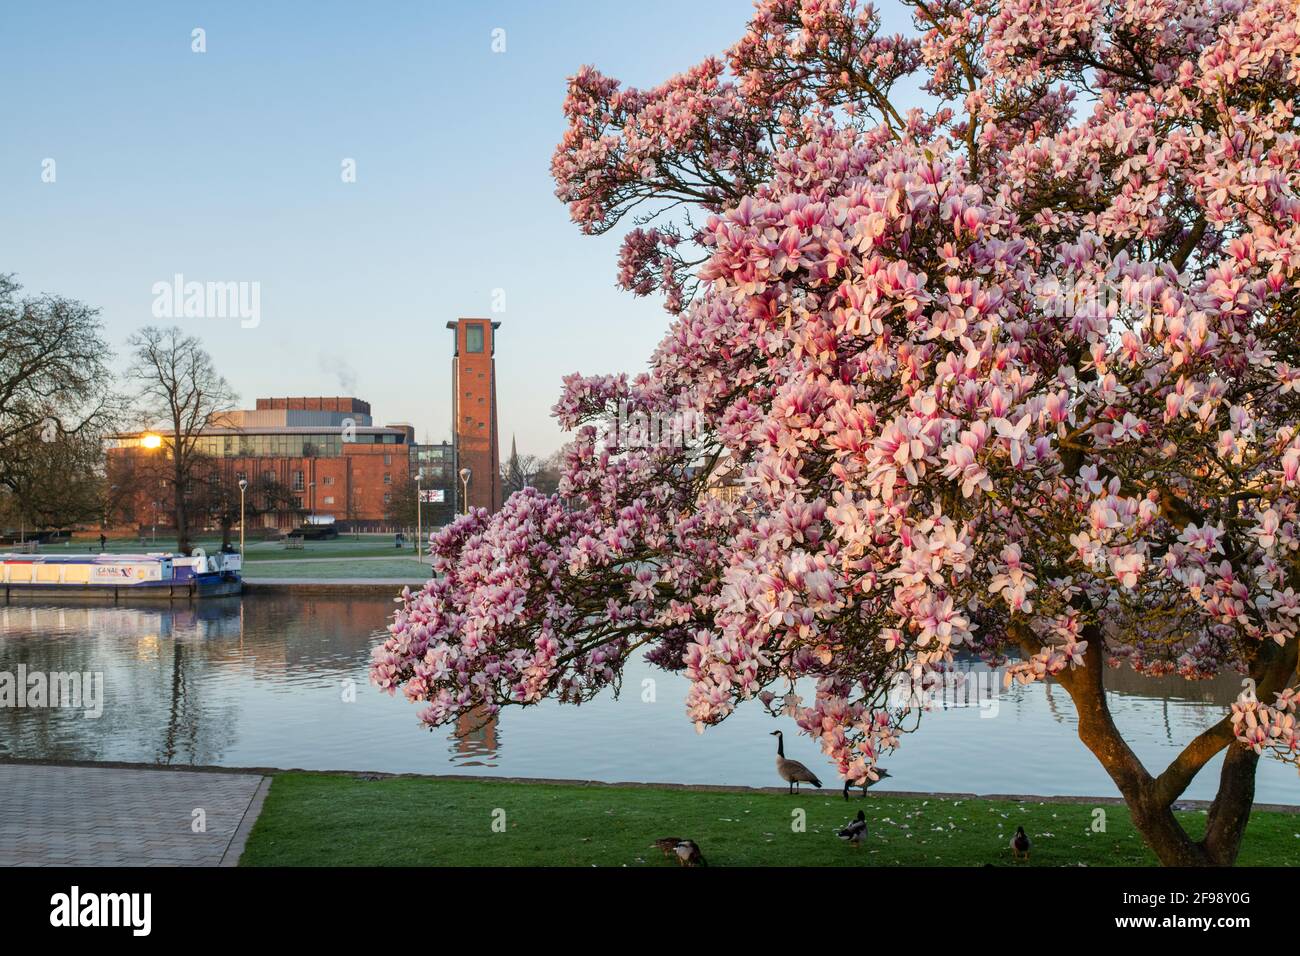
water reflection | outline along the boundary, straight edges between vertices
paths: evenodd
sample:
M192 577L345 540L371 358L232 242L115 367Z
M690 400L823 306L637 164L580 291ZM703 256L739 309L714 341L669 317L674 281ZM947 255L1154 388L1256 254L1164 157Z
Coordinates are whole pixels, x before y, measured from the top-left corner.
M450 737L456 757L456 763L465 767L497 767L495 759L500 748L499 729L499 717L488 714L484 708L476 708L457 720L455 730Z
M0 753L28 757L436 773L454 771L524 776L773 786L769 717L751 705L704 735L696 735L683 714L684 681L637 660L627 666L625 686L639 688L654 679L656 694L605 695L578 708L550 703L490 719L481 713L466 715L451 732L421 733L416 705L380 694L367 685L367 661L393 605L389 600L281 596L218 600L178 607L0 606L0 669L104 673L104 716L92 721L71 710L0 708ZM1073 702L1053 684L1003 689L997 680L996 719L975 706L936 712L888 763L893 775L879 789L1095 794L1113 794L1111 782L1078 740ZM1107 672L1112 710L1135 751L1152 768L1166 764L1188 740L1219 717L1241 688L1233 675L1193 684L1176 678L1148 679L1123 670ZM1300 803L1295 771L1271 759L1261 764L1256 798L1268 802ZM810 741L787 734L787 754L817 768L826 765ZM1212 796L1217 766L1212 764L1194 784L1189 796ZM981 665L966 661L962 666L972 677Z

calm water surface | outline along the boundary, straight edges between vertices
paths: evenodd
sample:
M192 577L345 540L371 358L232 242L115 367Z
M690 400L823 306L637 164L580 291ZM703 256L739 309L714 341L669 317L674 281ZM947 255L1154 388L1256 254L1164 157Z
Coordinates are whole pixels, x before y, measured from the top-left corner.
M0 754L33 758L521 776L776 786L772 728L787 730L787 754L808 763L833 785L835 775L810 739L795 736L791 720L775 721L756 704L743 706L723 724L698 736L683 714L685 680L636 660L628 666L620 699L608 694L580 708L547 703L527 710L509 709L495 723L430 733L417 724L417 705L381 694L367 683L368 658L394 605L386 599L252 596L178 608L22 605L0 606L0 671L102 671L105 683L103 716L91 720L72 710L0 708ZM1073 703L1059 686L1039 684L1002 691L995 717L985 717L973 706L932 713L885 764L893 774L879 789L1102 795L1116 792L1108 778L1077 739ZM1196 684L1111 672L1111 706L1126 737L1149 768L1162 768L1186 742L1219 717L1240 688L1235 677ZM1257 800L1300 804L1300 781L1294 769L1268 759L1259 768ZM1192 784L1187 797L1212 797L1217 760ZM655 679L655 701L642 701L643 679ZM349 680L355 684L355 702L344 700Z

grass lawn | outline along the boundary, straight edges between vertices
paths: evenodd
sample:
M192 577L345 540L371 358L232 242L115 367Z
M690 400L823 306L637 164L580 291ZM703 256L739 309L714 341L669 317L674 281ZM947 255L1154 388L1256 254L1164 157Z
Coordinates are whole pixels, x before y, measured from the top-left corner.
M776 794L394 778L366 781L354 777L285 773L276 776L240 862L244 866L437 865L531 866L677 866L648 845L657 837L676 836L697 840L710 866L886 866L891 865L996 866L1156 865L1121 807L1106 806L1106 833L1092 832L1093 808L1088 805L904 798L876 795L844 801L839 794ZM1239 862L1244 865L1300 865L1300 815L1257 812L1252 818ZM860 849L844 844L833 835L861 807L871 830ZM1030 863L1014 863L1008 842L1017 825L1023 825L1034 842ZM796 809L806 812L805 832L793 832ZM1182 813L1193 828L1203 824L1204 813ZM503 833L492 829L505 812Z
M250 581L299 578L320 581L343 579L397 579L422 582L428 579L430 572L427 564L422 565L416 562L414 554L403 557L360 561L292 560L248 563L243 576Z
M250 537L244 544L244 556L250 561L302 561L313 558L390 558L397 554L415 555L415 540L409 535L406 548L399 550L393 547L393 535L342 535L327 541L303 541L303 550L288 550L282 541L257 541ZM99 533L79 533L71 538L73 542L47 545L42 550L49 554L84 553L89 550L99 554ZM138 554L142 546L138 537L109 537L105 549L110 554ZM175 537L160 535L155 542L146 532L143 548L152 551L175 551ZM195 548L204 548L209 554L221 549L221 536L201 535L194 540ZM230 536L231 544L239 548L239 529Z
M305 542L302 550L286 549L282 541L246 541L245 557L248 564L278 561L302 562L316 559L387 558L406 556L414 563L414 539L410 537L405 548L399 550L394 547L392 534L363 534L358 537L346 535L330 540ZM70 544L59 543L45 546L41 551L52 554L100 552L98 534L88 535L73 535ZM106 547L108 553L139 553L142 549L139 539L134 537L109 538ZM176 551L177 542L174 537L159 536L155 542L146 536L143 549L149 551ZM195 539L194 546L204 548L209 554L220 550L221 540L219 536L203 535ZM238 548L238 531L232 535L232 543Z
M245 557L248 563L259 563L265 561L296 561L321 559L372 558L391 558L406 555L413 563L415 554L414 537L408 538L407 546L400 550L395 548L393 535L362 535L359 540L348 536L322 541L305 541L301 550L286 549L282 542L270 542L246 543Z
M146 532L143 546L139 537L109 537L104 550L110 554L138 554L144 551L176 551L177 540L161 533L154 539ZM54 554L101 552L98 533L79 533L73 535L70 542L59 542L41 546L41 553ZM194 546L203 548L209 553L220 550L221 541L219 536L202 535L194 540Z
M271 579L309 579L315 581L350 579L398 580L423 583L429 577L428 565L421 566L415 559L414 542L408 539L408 545L400 550L394 548L392 534L362 534L357 538L350 535L327 541L305 542L303 549L286 549L282 542L246 541L245 577L252 581ZM50 545L43 548L43 553L56 554L99 552L98 536L77 535L67 544ZM106 549L108 553L139 553L142 549L137 538L109 538ZM176 551L176 539L159 537L156 542L146 541L143 551ZM221 542L219 537L201 536L193 543L211 554L220 550Z

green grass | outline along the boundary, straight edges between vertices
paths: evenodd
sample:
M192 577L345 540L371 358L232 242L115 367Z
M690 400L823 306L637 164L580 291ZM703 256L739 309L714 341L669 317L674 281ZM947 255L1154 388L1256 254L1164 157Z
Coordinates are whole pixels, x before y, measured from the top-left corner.
M415 552L413 538L408 538L408 545L401 550L394 548L392 535L363 535L360 540L345 537L324 541L305 541L301 550L285 549L283 542L259 542L255 544L247 543L245 553L248 563L259 563L265 561L295 561L320 559L367 558L391 558L401 555L409 556L413 561Z
M297 561L249 562L244 575L247 580L286 579L302 578L323 581L343 579L398 579L424 582L430 575L428 564L418 564L412 555L386 560L381 559L351 562L345 561L319 561L303 560Z
M433 865L536 866L676 866L648 844L665 835L697 840L710 866L851 866L928 865L951 866L1095 866L1156 865L1122 807L1106 806L1106 833L1092 832L1092 805L870 796L844 801L839 795L781 794L392 778L370 781L338 775L277 774L240 862L244 866ZM1300 865L1300 815L1259 812L1253 815L1239 862L1243 865ZM860 807L866 814L871 834L859 849L844 844L833 835ZM1031 863L1014 863L1008 843L1017 825L1024 825L1034 842ZM1189 827L1203 826L1204 813L1182 813ZM805 832L794 832L795 810L806 812ZM494 819L504 819L504 832L494 832Z
M416 562L413 540L402 550L394 548L392 534L361 534L358 539L350 535L327 541L305 542L302 549L286 549L281 541L247 541L245 576L252 581L271 579L308 579L321 582L344 579L401 580L415 582L427 581L428 568ZM55 554L99 552L98 536L76 535L69 545L60 544L43 547L43 553ZM106 549L110 553L137 553L142 550L138 538L109 538ZM155 543L146 538L145 551L176 550L176 539L159 537ZM203 548L210 554L220 550L221 542L219 537L203 536L195 540L194 546Z
M105 549L110 554L137 554L143 551L175 551L177 546L176 538L160 534L154 539L146 532L143 546L140 538L134 536L124 537L109 537ZM73 553L100 552L98 533L73 535L70 543L59 542L40 546L42 553L54 554ZM210 553L219 550L221 543L220 536L204 536L194 539L194 546L203 548Z
M298 562L320 559L369 558L390 558L403 555L414 558L414 541L412 536L402 550L395 549L392 534L362 534L358 539L349 534L327 541L307 541L301 550L286 549L282 541L246 540L245 558L249 564L280 561ZM100 552L98 535L74 535L69 546L62 543L43 546L42 551L49 554ZM137 537L118 537L107 540L107 553L139 553L143 547ZM152 551L175 551L178 543L174 537L159 536L155 541L146 533L144 549ZM221 537L204 535L194 540L194 546L204 548L209 554L220 550ZM232 543L238 548L238 532L232 535Z

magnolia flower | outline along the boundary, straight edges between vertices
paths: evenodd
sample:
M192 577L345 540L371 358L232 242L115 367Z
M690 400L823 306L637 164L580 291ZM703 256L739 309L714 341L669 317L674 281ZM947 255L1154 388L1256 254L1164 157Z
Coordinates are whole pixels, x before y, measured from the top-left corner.
M1145 558L1140 554L1135 552L1122 555L1111 555L1109 561L1112 573L1124 588L1132 589L1136 587L1142 570L1145 564Z

